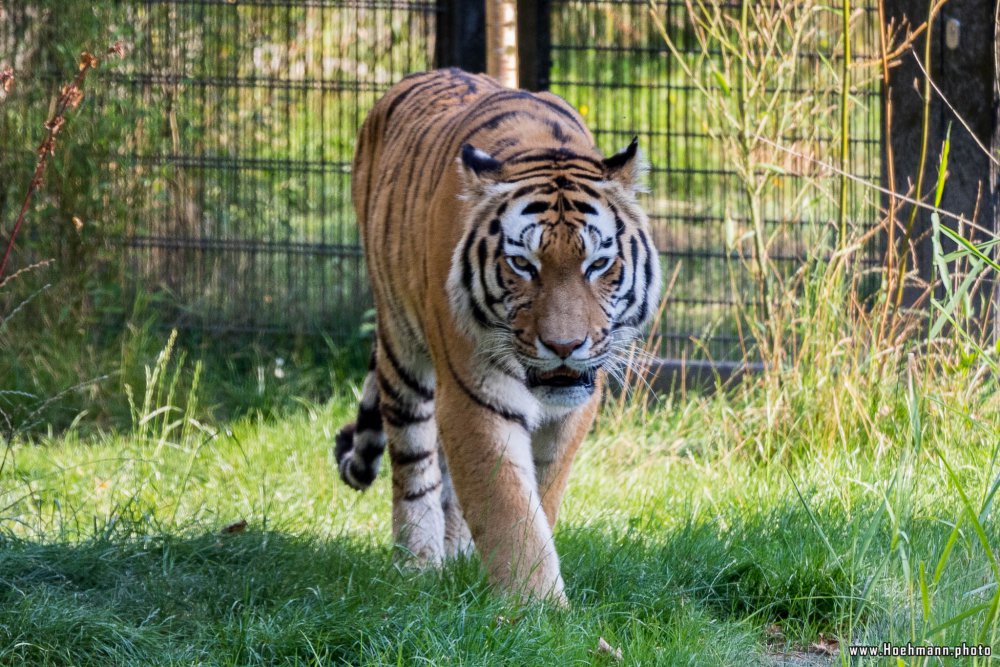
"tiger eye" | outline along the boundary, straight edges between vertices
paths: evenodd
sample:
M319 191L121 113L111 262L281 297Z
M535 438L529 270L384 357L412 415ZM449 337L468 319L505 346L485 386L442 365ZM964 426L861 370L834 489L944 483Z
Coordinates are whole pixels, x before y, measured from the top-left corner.
M522 271L530 271L533 267L532 263L524 257L520 256L513 256L509 258L513 266L518 269Z

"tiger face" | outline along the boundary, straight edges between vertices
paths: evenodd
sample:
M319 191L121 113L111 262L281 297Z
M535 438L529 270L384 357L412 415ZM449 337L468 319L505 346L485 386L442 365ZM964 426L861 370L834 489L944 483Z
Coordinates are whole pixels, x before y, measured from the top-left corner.
M649 320L659 298L660 272L658 257L650 239L648 221L635 199L640 160L635 140L625 151L605 160L587 160L578 155L562 160L555 151L548 169L539 171L536 159L526 174L468 145L462 150L461 163L467 213L465 238L453 255L449 287L452 304L485 360L522 377L532 394L545 406L571 408L586 402L593 394L600 370L615 372L631 339Z

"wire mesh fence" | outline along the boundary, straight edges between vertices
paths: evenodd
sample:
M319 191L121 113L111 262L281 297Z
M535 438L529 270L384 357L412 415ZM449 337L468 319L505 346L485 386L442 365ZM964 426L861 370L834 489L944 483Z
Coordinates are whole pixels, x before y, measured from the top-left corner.
M322 332L338 338L357 334L370 302L350 200L350 166L357 128L380 94L405 74L435 66L439 19L461 3L377 0L118 0L94 7L88 16L106 33L131 43L131 56L102 71L92 99L98 114L115 119L115 131L91 149L104 182L99 197L106 214L118 219L120 247L130 268L131 291L162 294L164 318L174 325L253 332ZM605 153L618 150L636 134L652 166L645 202L668 277L677 271L660 333L663 356L740 360L746 344L738 312L753 296L746 207L740 193L740 179L706 115L704 95L690 82L654 27L645 0L551 0L550 69L540 80L580 110ZM836 203L829 198L830 173L818 171L811 160L835 155L836 136L825 123L793 127L780 138L795 151L755 156L774 173L763 211L772 262L788 275L829 241ZM813 99L817 109L833 106L841 39L836 10L813 17L785 96ZM879 82L872 76L854 86L849 171L877 183L880 169ZM668 33L690 68L705 66L684 2L659 3ZM0 19L0 44L25 44L24 24L44 24L47 10L26 5ZM854 19L855 59L860 62L874 52L878 16L865 4ZM867 226L877 219L877 199L860 186L851 186L850 225ZM725 12L738 12L742 4L720 4ZM9 207L0 200L0 212L8 219Z
M428 2L299 0L258 0L236 3L212 0L184 0L121 5L131 25L136 25L135 57L109 75L117 93L144 108L126 156L126 180L143 180L146 195L137 206L144 212L127 231L125 241L138 281L167 288L182 308L181 322L244 330L315 330L337 336L355 333L367 305L365 279L350 200L350 168L357 129L378 96L403 75L432 66L435 6Z
M684 64L673 56L650 16L648 1L552 0L552 66L548 87L572 102L586 118L598 144L607 155L637 135L651 165L645 201L667 277L677 271L660 329L662 357L740 360L752 345L738 315L754 300L755 288L749 239L753 233L741 176L722 136L734 130L714 124L704 95L683 66L695 74L709 69L710 95L735 98L739 72L726 71L719 53L707 53L700 42L685 1L657 2L664 25ZM786 84L779 97L780 107L800 117L768 120L760 127L793 153L760 144L748 158L771 175L763 193L763 220L769 256L778 274L789 275L832 246L838 200L828 192L837 182L836 175L813 160L837 164L837 95L843 51L840 2L826 8L811 7L800 16L790 14L803 34L798 49L785 53L791 67L784 81L770 81L771 88ZM879 184L881 163L880 82L861 71L853 88L848 171L871 183ZM853 19L854 64L872 62L878 49L878 15L875 3L854 3L858 10ZM879 219L877 191L853 183L850 187L850 226L868 228ZM742 2L710 3L730 25L740 25ZM868 263L878 262L878 244L870 245ZM784 119L784 130L775 126Z

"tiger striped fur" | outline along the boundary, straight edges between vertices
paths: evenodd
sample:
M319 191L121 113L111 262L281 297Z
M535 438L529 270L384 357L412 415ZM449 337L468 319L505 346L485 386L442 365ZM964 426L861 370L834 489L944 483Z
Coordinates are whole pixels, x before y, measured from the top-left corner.
M623 349L649 320L659 298L660 269L646 217L634 198L642 166L635 140L622 152L604 160L578 112L556 95L507 89L489 77L448 69L407 76L378 101L361 127L353 167L352 195L375 302L377 326L372 365L363 386L358 420L337 436L336 456L343 481L362 490L374 480L386 445L392 470L394 540L417 564L435 564L476 547L493 582L524 595L566 601L552 531L573 458L594 417L605 375L620 367Z

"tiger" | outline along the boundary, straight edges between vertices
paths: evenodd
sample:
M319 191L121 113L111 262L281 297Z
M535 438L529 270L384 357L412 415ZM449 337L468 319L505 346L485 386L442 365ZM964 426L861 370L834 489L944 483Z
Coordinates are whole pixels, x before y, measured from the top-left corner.
M452 68L413 74L402 79L376 102L360 128L352 169L351 195L375 307L374 342L370 365L362 384L356 421L337 432L334 449L340 478L353 489L364 490L375 480L386 447L391 465L393 540L406 561L422 568L477 551L489 581L499 589L525 597L568 603L552 534L572 462L595 417L608 373L620 370L625 348L650 321L660 297L661 268L647 217L637 200L645 165L635 138L620 152L604 159L578 111L556 94L506 88L493 78Z

